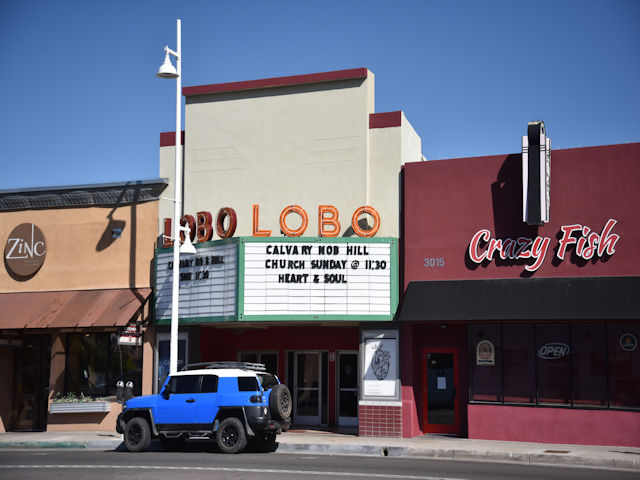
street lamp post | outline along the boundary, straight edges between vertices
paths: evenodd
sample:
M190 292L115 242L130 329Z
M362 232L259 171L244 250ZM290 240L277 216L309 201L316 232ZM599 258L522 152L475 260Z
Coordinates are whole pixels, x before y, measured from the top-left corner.
M175 151L174 200L173 231L173 266L171 324L170 339L170 374L172 375L177 372L178 358L178 334L179 312L179 255L181 250L185 253L195 253L195 249L190 243L190 228L180 226L182 199L181 189L182 185L181 138L181 20L177 18L177 52L172 50L165 46L165 59L156 76L163 78L176 78L176 116ZM186 243L180 248L180 231L185 231ZM173 67L169 55L176 57L177 68Z

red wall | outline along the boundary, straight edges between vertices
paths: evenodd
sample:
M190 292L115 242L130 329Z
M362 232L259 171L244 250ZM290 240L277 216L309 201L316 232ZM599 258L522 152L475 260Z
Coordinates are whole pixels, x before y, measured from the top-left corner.
M403 323L401 333L401 340L402 370L401 374L402 392L402 399L403 437L412 437L425 432L423 405L424 401L423 381L422 348L453 348L457 350L458 372L458 385L457 385L460 427L459 434L465 437L467 426L467 402L468 382L467 325L430 325Z
M287 351L300 350L333 352L343 350L357 351L359 347L359 331L357 327L284 326L257 328L243 328L234 326L234 328L201 327L201 357L203 362L216 361L236 361L238 351L278 351L278 375L282 382L286 382L286 371ZM335 422L336 392L336 381L335 362L329 361L328 382L328 416L330 424Z
M640 222L637 217L640 198L640 143L561 150L553 150L551 154L551 177L550 222L542 227L530 227L522 222L521 154L432 161L406 164L404 168L405 250L405 288L411 280L442 280L508 278L531 275L525 271L523 261L501 260L477 265L467 258L468 246L474 234L481 229L489 229L493 238L550 237L551 243L543 265L532 275L537 277L604 276L638 275L640 271ZM585 261L568 254L563 262L554 261L560 226L581 223L600 233L609 218L619 221L612 231L620 236L615 254L605 259ZM444 267L424 267L424 258L444 258Z
M566 444L623 446L640 447L640 415L636 412L550 408L536 408L469 404L468 408L469 426L469 438Z

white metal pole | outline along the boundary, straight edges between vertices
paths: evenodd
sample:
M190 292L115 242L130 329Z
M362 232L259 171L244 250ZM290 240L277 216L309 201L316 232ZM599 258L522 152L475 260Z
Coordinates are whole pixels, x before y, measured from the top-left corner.
M180 225L182 198L182 165L181 158L182 152L181 143L181 20L177 18L177 72L178 76L176 80L176 126L175 149L174 202L173 229L173 273L172 296L171 324L170 339L170 374L172 375L177 372L178 360L178 334L179 312L179 267Z

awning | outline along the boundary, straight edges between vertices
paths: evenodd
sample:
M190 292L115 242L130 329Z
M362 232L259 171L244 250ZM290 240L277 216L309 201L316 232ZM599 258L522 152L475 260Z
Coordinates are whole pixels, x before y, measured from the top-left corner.
M410 282L399 317L400 321L430 321L434 322L453 321L530 320L640 320L640 277L571 277L567 278L548 278L430 281Z
M145 303L151 293L151 288L139 288L137 289L116 289L73 291L8 293L0 294L0 328L5 329L82 327L102 327L125 326Z

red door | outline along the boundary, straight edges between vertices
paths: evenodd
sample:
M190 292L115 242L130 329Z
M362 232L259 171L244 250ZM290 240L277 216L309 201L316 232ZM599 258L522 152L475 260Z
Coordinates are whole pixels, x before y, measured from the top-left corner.
M458 372L458 354L457 349L434 348L425 348L423 352L422 368L423 372L423 423L425 433L440 433L459 434L459 405Z

